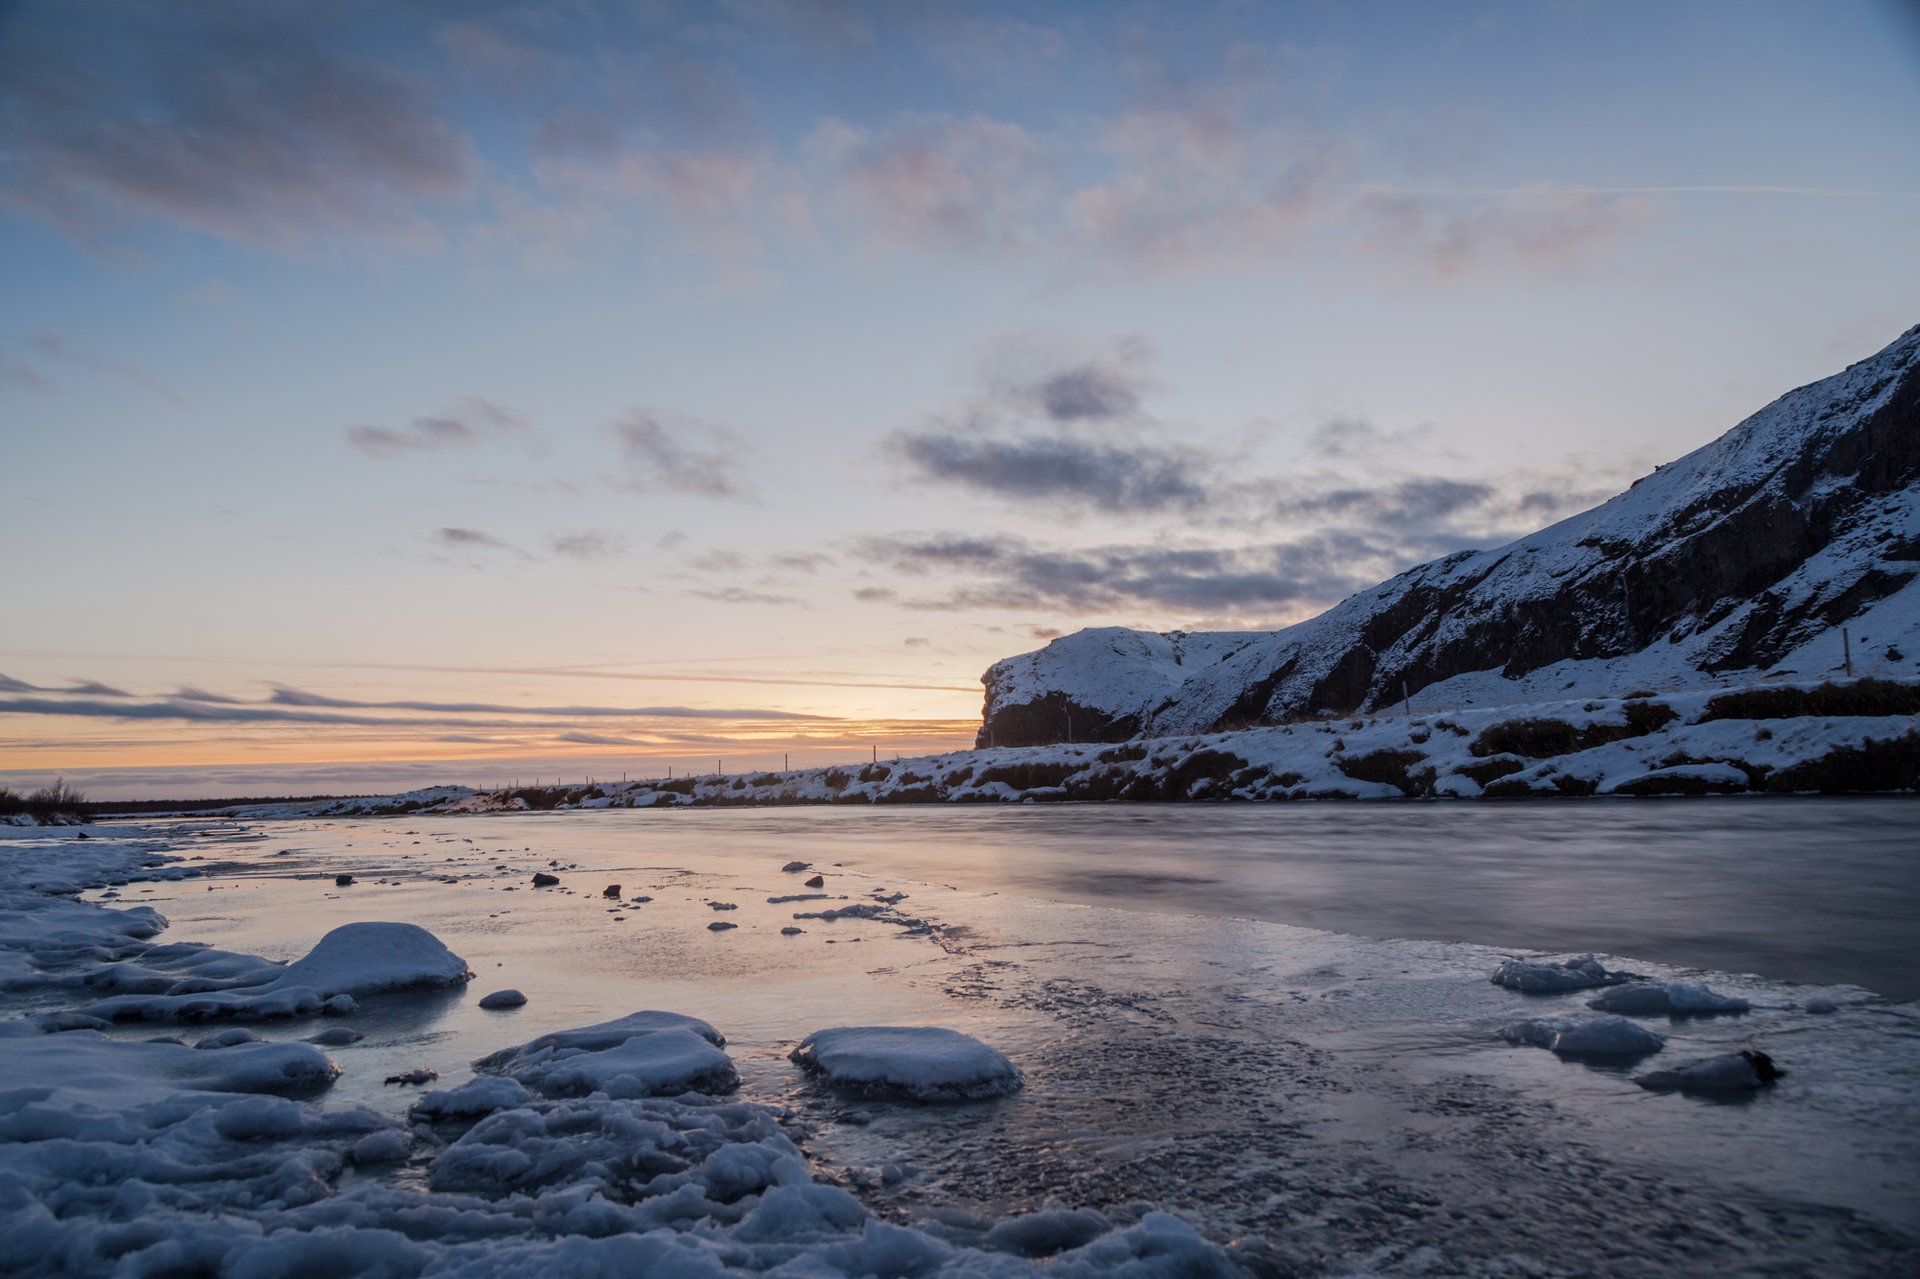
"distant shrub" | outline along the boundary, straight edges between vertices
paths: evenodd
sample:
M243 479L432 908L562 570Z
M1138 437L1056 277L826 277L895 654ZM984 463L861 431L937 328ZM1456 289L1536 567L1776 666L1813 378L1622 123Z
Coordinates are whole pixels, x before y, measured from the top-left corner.
M1035 761L1000 765L984 768L978 773L978 784L1001 782L1016 790L1022 791L1061 785L1078 770L1077 765L1061 761Z
M1569 754L1624 739L1649 735L1678 718L1678 713L1664 702L1634 701L1623 706L1624 726L1601 723L1578 727L1564 720L1546 718L1507 721L1486 728L1468 749L1475 757L1508 754L1537 759Z
M1822 758L1778 769L1765 777L1765 790L1781 793L1854 793L1920 790L1920 732L1910 732L1894 739L1867 739L1858 747L1838 747Z
M842 790L848 786L852 779L847 773L838 768L831 768L823 776L822 781L829 789L837 792Z
M1709 701L1700 722L1722 719L1779 719L1783 718L1920 715L1920 685L1872 678L1846 683L1825 683L1811 689L1789 688L1752 689L1719 695Z
M877 793L872 800L875 804L938 803L945 799L945 792L931 785L897 787Z
M1236 785L1236 775L1248 768L1248 761L1236 754L1212 749L1200 749L1191 752L1158 773L1138 774L1122 795L1128 800L1162 800L1175 801L1226 798Z
M780 775L768 772L751 778L750 784L757 788L773 787L780 784L782 780Z
M1472 764L1461 766L1456 770L1457 774L1469 778L1484 788L1497 779L1524 770L1528 766L1524 760L1511 755L1500 755Z
M1414 751L1383 749L1360 756L1335 759L1334 764L1343 774L1353 779L1392 785L1408 796L1433 795L1435 772L1422 753Z
M64 820L85 820L92 812L82 792L60 779L25 795L0 787L0 816L27 815L42 823L52 823Z
M904 771L899 775L898 782L901 786L911 786L924 785L932 780L931 776L919 774L911 771Z
M892 774L889 766L879 764L875 762L862 767L857 776L861 782L878 782L888 780Z
M1101 752L1098 758L1099 762L1109 764L1140 761L1146 758L1148 752L1144 746L1136 745L1124 745Z

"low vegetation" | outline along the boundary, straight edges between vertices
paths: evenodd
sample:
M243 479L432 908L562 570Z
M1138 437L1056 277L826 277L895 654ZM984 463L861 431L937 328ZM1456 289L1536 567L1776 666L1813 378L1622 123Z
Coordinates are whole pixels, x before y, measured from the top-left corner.
M1699 722L1721 719L1764 720L1803 717L1836 717L1920 715L1920 684L1868 678L1846 683L1829 682L1810 688L1765 688L1740 690L1711 698Z
M87 819L93 813L83 793L61 779L25 795L0 786L0 819L24 815L44 824Z
M1533 759L1550 758L1656 732L1678 718L1678 713L1664 702L1635 700L1622 704L1623 724L1597 723L1579 726L1560 719L1542 718L1506 721L1486 728L1468 749L1478 757L1507 754Z

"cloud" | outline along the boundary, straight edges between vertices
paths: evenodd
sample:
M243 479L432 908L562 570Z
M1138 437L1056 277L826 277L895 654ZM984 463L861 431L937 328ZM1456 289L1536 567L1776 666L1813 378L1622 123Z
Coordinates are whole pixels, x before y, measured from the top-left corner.
M676 706L621 707L579 706L516 706L512 704L405 700L361 700L333 697L282 685L276 687L268 700L273 705L301 707L366 710L407 710L456 714L502 714L557 718L634 718L820 720L834 717L752 708L701 709Z
M241 699L222 694L212 692L192 686L183 686L172 694L172 700L224 705L235 705L240 704Z
M41 356L79 367L116 379L134 383L177 406L185 407L185 399L150 372L135 366L107 358L61 334L43 331L32 336L28 342ZM51 389L36 386L32 389Z
M564 743L594 745L646 747L658 744L657 742L627 737L573 731L556 735L553 740Z
M743 604L796 607L810 607L805 600L794 596L757 592L734 586L724 588L704 589L690 589L684 592L687 596L729 604Z
M620 445L627 467L627 476L620 486L636 492L666 491L720 499L736 499L746 496L739 474L741 467L733 434L723 428L686 417L648 409L636 409L611 428Z
M389 458L415 452L431 452L474 444L527 429L526 418L482 396L458 396L450 408L439 414L416 417L405 426L396 428L374 425L351 425L343 428L351 446L372 458Z
M0 388L31 391L40 394L50 394L58 390L58 384L41 373L35 365L17 357L0 355Z
M481 530L458 527L441 527L431 536L442 547L467 551L504 552L523 559L533 558L524 551Z
M1007 439L928 431L897 433L890 442L894 452L927 478L955 483L999 496L1031 501L1052 499L1085 504L1115 513L1151 512L1195 507L1210 496L1203 468L1191 454L1149 445L1109 445L1064 438L1038 437Z
M420 206L466 197L477 163L470 141L439 117L428 82L351 51L362 31L347 15L322 8L237 5L117 9L113 38L103 38L96 15L56 5L24 8L8 16L8 39L0 48L0 144L12 161L0 171L0 196L45 218L78 239L91 240L151 220L257 245L292 248L340 231L419 245L438 241Z
M877 133L834 118L821 123L807 141L806 150L836 177L838 196L864 221L873 237L882 244L940 250L1018 252L1033 246L1032 220L1051 202L1058 182L1042 142L1017 124L982 116L904 115Z
M576 532L557 536L550 541L550 548L554 554L567 558L592 561L611 558L624 553L626 546L624 539L610 532L595 529Z
M1565 266L1641 225L1650 213L1648 202L1639 196L1544 184L1500 193L1376 190L1363 195L1356 210L1367 243L1398 258L1420 261L1442 279L1460 276L1477 267L1504 260L1545 267Z

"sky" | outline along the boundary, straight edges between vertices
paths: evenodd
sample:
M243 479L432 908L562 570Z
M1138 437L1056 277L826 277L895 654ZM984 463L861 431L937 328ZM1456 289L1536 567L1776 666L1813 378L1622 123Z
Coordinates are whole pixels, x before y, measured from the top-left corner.
M1528 0L1524 3L884 4L857 0L518 4L0 2L0 786L68 778L98 798L333 793L810 765L970 746L988 664L1084 626L1241 630L1286 625L1436 554L1501 543L1598 502L1789 390L1872 353L1920 319L1920 15L1898 0Z

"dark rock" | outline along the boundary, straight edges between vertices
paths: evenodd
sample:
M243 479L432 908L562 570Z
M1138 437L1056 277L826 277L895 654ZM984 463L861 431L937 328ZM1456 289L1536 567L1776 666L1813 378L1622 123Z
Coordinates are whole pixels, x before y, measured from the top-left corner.
M736 928L736 924L725 921L714 921L707 925L708 930L716 932L728 930Z
M603 889L602 894L603 898L616 899L621 896L622 888L620 884L611 884Z
M413 1070L385 1077L385 1085L422 1085L439 1079L437 1071L427 1068L417 1068Z
M338 874L335 878L335 884L342 887L352 885L355 881L355 877L350 874Z
M546 887L558 885L560 881L557 876L543 872L536 872L531 880L534 887Z
M817 874L804 881L804 887L815 888L819 888L824 887L825 882L823 876Z
M528 1002L526 996L518 990L509 988L489 993L478 1001L478 1007L487 1010L503 1010L517 1008L523 1006Z

